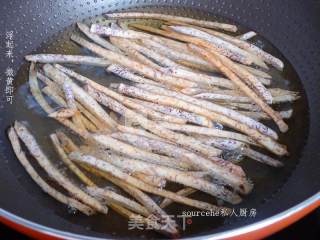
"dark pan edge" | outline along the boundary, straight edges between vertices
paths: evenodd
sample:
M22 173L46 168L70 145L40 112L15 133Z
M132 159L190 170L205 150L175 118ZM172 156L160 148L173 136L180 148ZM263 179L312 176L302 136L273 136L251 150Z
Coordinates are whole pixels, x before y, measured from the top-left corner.
M320 206L320 192L319 192L297 205L286 210L276 215L252 224L232 230L209 235L203 237L187 238L190 239L231 239L237 237L253 237L256 239L265 237L278 231L298 220ZM35 223L20 217L4 210L0 208L0 221L19 231L20 227L26 228L28 233L33 236L37 234L59 239L74 240L82 239L85 240L97 240L103 238L90 237L58 230ZM268 228L267 234L264 234L259 230ZM255 235L256 232L259 236Z

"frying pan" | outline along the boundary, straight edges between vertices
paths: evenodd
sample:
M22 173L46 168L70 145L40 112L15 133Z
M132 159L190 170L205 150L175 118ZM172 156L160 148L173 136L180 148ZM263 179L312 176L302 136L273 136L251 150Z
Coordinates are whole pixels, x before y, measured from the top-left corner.
M272 44L272 53L286 61L285 77L294 83L292 88L301 92L302 97L295 107L295 116L288 122L291 128L287 136L282 140L289 146L290 156L286 160L286 167L281 170L268 170L255 164L256 172L255 179L259 179L259 174L271 174L269 179L263 178L263 182L257 180L255 191L246 198L242 206L256 208L257 214L255 218L232 219L223 221L212 218L196 219L182 237L190 237L218 239L237 239L241 238L256 239L264 237L289 225L320 205L320 155L318 147L320 135L320 25L320 1L310 0L306 1L292 0L273 1L269 0L240 0L236 1L228 0L201 1L183 0L125 0L121 1L95 0L69 0L25 1L14 0L1 2L1 54L5 53L5 32L13 29L15 46L13 63L3 56L0 58L1 90L5 88L5 70L8 66L13 67L17 76L14 82L16 89L21 89L21 84L26 81L26 64L22 57L32 52L54 52L76 53L80 52L73 46L64 45L68 38L70 32L74 30L74 23L85 19L89 22L103 13L115 11L137 10L167 13L204 19L213 19L218 16L224 20L254 30ZM1 98L0 109L0 178L0 220L18 230L37 238L83 239L106 238L161 238L157 234L145 232L127 231L127 222L121 218L113 215L88 218L79 214L69 214L66 208L46 195L35 185L15 158L8 142L5 131L15 118L23 120L21 112L27 112L22 100L27 100L28 92L20 92L16 97L13 105L6 103L5 95ZM39 129L38 135L44 134L47 128L55 128L54 123L43 128L40 114L35 118L30 120L34 129ZM42 136L43 141L49 140Z

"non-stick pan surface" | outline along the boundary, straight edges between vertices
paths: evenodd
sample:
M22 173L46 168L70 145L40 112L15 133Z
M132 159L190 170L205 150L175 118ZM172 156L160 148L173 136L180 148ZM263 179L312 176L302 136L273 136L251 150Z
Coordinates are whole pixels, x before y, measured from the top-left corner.
M41 141L49 141L43 136L57 126L53 121L44 127L44 118L28 97L28 90L21 85L27 80L26 67L23 56L31 52L69 53L74 54L84 51L72 44L66 44L70 32L74 30L73 22L85 20L89 22L95 21L98 16L105 12L134 9L211 19L217 16L256 31L275 46L267 44L275 54L286 60L284 76L290 83L290 89L301 91L302 97L294 107L295 111L294 118L289 122L291 130L283 140L288 145L291 155L287 160L286 167L281 171L248 164L247 168L257 168L253 178L257 185L254 192L246 199L241 207L249 209L253 208L257 209L257 215L253 218L235 218L224 221L216 218L196 218L183 236L193 236L213 234L232 229L270 217L300 203L320 190L320 156L318 150L318 138L320 134L319 92L320 88L320 53L318 48L320 36L320 18L317 14L315 2L310 1L250 1L95 1L31 1L23 3L19 1L10 1L2 6L1 33L13 30L15 38L14 61L10 62L3 55L0 67L3 80L0 85L4 89L5 68L12 66L17 74L15 85L18 90L13 107L7 104L3 98L1 104L1 144L0 148L1 160L0 207L4 210L36 223L56 229L73 233L99 237L151 237L158 238L157 234L126 230L128 226L127 221L115 215L94 217L89 219L79 214L71 215L67 208L56 202L41 191L27 175L14 157L5 135L5 130L14 119L27 120ZM89 71L80 68L79 70L97 77L104 78L104 72ZM270 173L270 180L265 178L259 181L259 172L262 176ZM1 47L5 46L5 38L1 35ZM173 212L177 215L177 209L173 206ZM30 111L34 112L34 118L30 116Z

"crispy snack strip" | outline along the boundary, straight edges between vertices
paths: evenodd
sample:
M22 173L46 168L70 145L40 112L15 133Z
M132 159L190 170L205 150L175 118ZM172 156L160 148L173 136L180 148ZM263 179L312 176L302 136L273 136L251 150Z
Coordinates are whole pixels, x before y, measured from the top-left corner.
M87 48L91 51L100 56L111 61L111 62L119 64L145 76L150 78L158 82L179 87L189 87L196 86L196 84L192 82L186 80L173 77L160 72L145 65L140 63L120 54L107 50L93 43L91 43L80 37L73 35L72 34L71 39L80 45Z
M125 181L138 188L144 191L172 199L183 204L189 205L197 208L210 210L211 209L216 209L217 207L213 205L184 197L180 196L169 191L152 187L139 180L134 178L120 170L119 168L105 161L96 158L92 156L86 155L80 153L74 152L68 156L75 161L81 162L94 167L110 174ZM238 195L232 194L231 198L225 197L228 202L235 204L240 203L241 199Z
M25 57L27 61L42 63L63 63L82 64L89 65L93 66L106 67L111 64L108 60L101 58L94 57L88 56L72 55L52 54L36 54L34 55L28 55Z
M102 122L106 124L111 127L115 127L117 125L116 124L113 120L97 102L85 92L82 88L77 85L65 74L52 66L48 64L46 64L43 68L46 74L57 83L62 85L64 82L68 82L70 86L73 91L75 98L96 116Z
M231 80L249 97L264 111L273 119L278 126L281 132L285 132L288 130L288 126L283 120L280 115L276 112L267 104L253 91L244 83L243 83L239 77L230 70L230 68L226 67L225 63L228 63L229 66L232 66L234 64L229 59L213 51L207 51L194 45L189 45L191 49L192 49L210 62L215 66L217 67Z
M186 23L204 27L218 29L222 29L227 31L236 32L238 28L234 25L216 22L200 20L196 19L178 16L168 15L156 13L134 12L127 13L114 13L106 14L105 16L109 19L128 19L133 18L152 19L156 19L168 21L172 20Z
M8 136L14 151L18 159L32 179L37 183L42 190L58 201L68 206L75 208L83 213L88 216L94 214L95 212L92 208L76 200L61 193L46 183L38 174L32 166L28 160L24 152L21 148L21 147L17 134L14 129L15 128L11 127L8 132Z
M82 23L78 22L77 25L81 32L83 33L90 39L101 46L109 50L122 54L121 50L119 49L108 41L106 39L102 38L98 35L90 32L90 28L86 25Z
M108 208L95 199L90 196L84 192L78 187L75 185L57 169L53 165L40 148L38 144L34 138L28 130L24 125L16 121L14 127L19 137L24 143L32 155L37 161L39 164L48 174L51 177L71 194L74 198L78 199L95 210L105 214L109 213L108 212Z

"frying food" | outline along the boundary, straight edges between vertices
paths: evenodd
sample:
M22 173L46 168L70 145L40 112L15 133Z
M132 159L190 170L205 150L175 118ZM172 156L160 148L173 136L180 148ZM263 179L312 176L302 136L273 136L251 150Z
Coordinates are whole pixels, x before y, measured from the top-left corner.
M109 208L127 218L138 217L146 225L157 231L172 237L179 236L179 227L164 209L174 202L205 210L221 210L230 213L230 205L239 203L252 191L254 184L236 159L224 157L226 153L245 157L245 161L254 160L258 164L279 168L285 165L280 158L288 154L287 147L279 142L279 134L290 130L285 120L294 114L292 109L279 109L280 104L299 100L299 93L277 88L271 88L272 76L268 71L271 67L281 72L285 66L281 60L249 42L257 33L251 32L239 34L235 25L153 13L129 12L106 14L107 18L119 21L108 26L96 24L88 25L77 23L78 31L71 36L71 41L91 52L97 56L50 54L38 54L25 56L26 60L31 62L28 81L31 94L47 116L58 121L68 130L48 133L58 157L68 170L62 173L53 163L26 125L17 121L9 128L8 135L14 151L18 159L35 182L46 192L58 201L74 208L87 215L99 212L107 215ZM69 68L73 63L98 67L125 80L126 83L99 82ZM22 142L30 154L52 179L65 189L65 193L57 190L42 179L29 162L28 157L22 149ZM215 202L200 201L189 195L200 191L217 198ZM130 19L151 19L159 21L159 28L135 22L126 22ZM168 182L183 185L177 192L167 189ZM265 120L273 121L281 132L271 128ZM157 195L163 198L158 204L149 194ZM78 181L71 180L67 172L71 172ZM169 219L171 224L164 224L163 218ZM109 183L115 188L105 188ZM103 178L103 183L95 178ZM158 219L152 220L152 215ZM74 142L75 137L80 141Z

